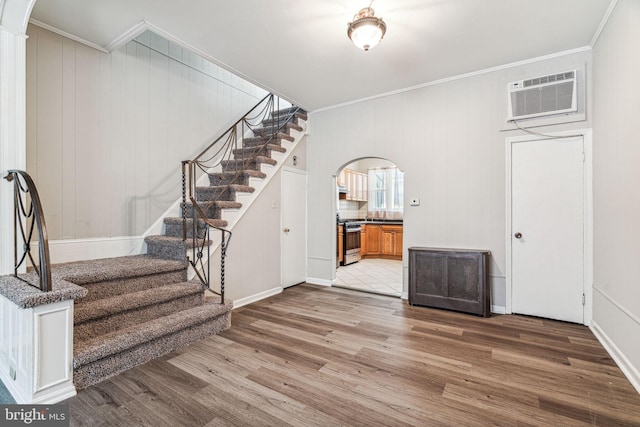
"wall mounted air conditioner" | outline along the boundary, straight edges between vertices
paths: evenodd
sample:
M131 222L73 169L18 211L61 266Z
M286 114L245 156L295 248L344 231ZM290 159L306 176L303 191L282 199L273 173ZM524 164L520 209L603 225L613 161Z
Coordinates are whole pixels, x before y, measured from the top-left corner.
M508 84L508 121L559 114L577 112L576 81L576 70L512 82Z

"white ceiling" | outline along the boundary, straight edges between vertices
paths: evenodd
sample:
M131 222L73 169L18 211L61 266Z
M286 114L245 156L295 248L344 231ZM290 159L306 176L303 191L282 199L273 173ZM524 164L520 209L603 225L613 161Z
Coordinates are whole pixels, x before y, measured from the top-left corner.
M32 14L33 19L88 42L107 48L142 21L149 23L229 69L309 110L318 109L476 71L589 46L612 0L374 0L372 8L387 24L387 34L380 44L368 52L357 50L346 37L347 23L360 8L368 6L369 0L191 0L187 2L165 0L38 0Z

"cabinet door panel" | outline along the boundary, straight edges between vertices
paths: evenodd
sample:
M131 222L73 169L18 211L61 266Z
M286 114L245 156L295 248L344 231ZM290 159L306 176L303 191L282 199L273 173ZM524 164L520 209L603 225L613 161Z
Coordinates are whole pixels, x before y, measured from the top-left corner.
M367 249L368 255L380 255L381 243L381 227L378 225L367 225Z

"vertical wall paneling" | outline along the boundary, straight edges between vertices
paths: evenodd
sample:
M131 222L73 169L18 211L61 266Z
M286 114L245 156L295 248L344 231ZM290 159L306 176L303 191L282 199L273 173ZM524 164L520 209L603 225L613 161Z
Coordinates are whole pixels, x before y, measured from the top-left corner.
M74 237L76 225L76 197L75 193L76 173L76 116L75 112L76 98L76 49L74 44L63 39L62 50L62 105L66 106L62 111L62 144L61 148L62 174L62 189L61 200L65 213L62 217L61 239Z
M40 172L40 166L50 163L62 164L62 125L63 121L62 94L62 87L63 65L62 56L63 46L62 39L49 33L39 35L37 46L37 52L39 59L37 64L36 73L38 122L36 128L38 139L36 146L36 164ZM49 228L60 230L62 225L62 197L43 198L43 209L47 216L46 221ZM57 167L54 173L48 174L45 178L36 173L39 193L44 194L57 193L62 186L62 169ZM59 83L54 85L47 84L52 81Z
M307 148L307 164L309 175L309 211L308 276L329 282L336 269L329 238L335 225L330 210L335 194L330 178L343 165L359 158L378 157L395 161L405 171L405 186L404 247L417 246L481 249L491 249L492 305L504 308L506 299L505 273L505 140L507 136L520 135L522 131L506 129L506 86L508 82L527 76L534 76L567 69L588 69L591 62L591 51L575 54L429 86L377 99L312 113L313 130ZM589 127L583 112L561 124L557 118L537 129L550 132ZM407 206L406 200L414 197L421 198L421 205L416 207Z
M28 30L27 69L28 107L27 126L28 169L40 187L51 240L133 236L141 235L180 195L180 162L192 157L265 96L266 92L192 53L148 31L109 55L32 25Z

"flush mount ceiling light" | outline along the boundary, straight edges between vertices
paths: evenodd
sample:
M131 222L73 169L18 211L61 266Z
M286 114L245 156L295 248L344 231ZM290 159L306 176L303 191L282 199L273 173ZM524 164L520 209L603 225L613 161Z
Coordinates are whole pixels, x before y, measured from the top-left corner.
M374 17L374 11L370 6L362 9L354 16L353 22L348 23L348 36L354 44L357 47L365 51L376 46L384 36L386 32L386 25L382 19Z

